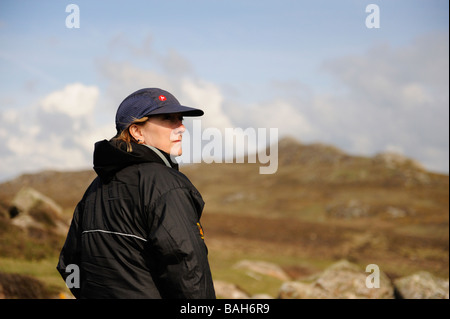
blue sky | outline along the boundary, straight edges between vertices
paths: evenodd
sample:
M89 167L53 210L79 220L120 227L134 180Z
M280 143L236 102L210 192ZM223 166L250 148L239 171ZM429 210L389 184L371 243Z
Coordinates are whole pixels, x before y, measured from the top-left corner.
M17 1L1 0L0 6L0 136L5 144L0 153L0 180L43 169L78 169L90 167L94 142L114 135L114 113L124 96L142 87L162 87L175 94L183 104L204 108L203 127L277 127L281 136L290 135L305 143L320 142L334 145L349 153L370 156L379 152L394 151L415 159L431 170L448 173L449 155L448 128L449 124L448 61L448 1L439 0L377 1L346 0L342 1L249 1L195 1ZM66 28L66 5L76 3L80 10L80 29ZM380 28L368 29L366 25L366 5L377 4L380 10Z

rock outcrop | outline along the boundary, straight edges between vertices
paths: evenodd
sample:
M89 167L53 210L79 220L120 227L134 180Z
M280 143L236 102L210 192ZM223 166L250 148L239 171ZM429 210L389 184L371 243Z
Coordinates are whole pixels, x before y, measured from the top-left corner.
M243 269L247 271L249 275L254 277L258 275L263 275L271 277L278 279L282 281L286 281L290 280L289 276L277 265L275 264L263 261L257 261L243 260L234 265L234 268L239 269Z
M284 299L354 299L358 298L381 299L394 299L394 288L390 280L384 273L380 271L380 278L379 288L370 288L366 283L367 277L371 274L366 272L358 266L347 261L343 260L336 263L331 266L324 271L307 282L287 282L282 285L279 292L279 298Z
M248 294L236 285L228 282L216 280L214 282L214 286L217 298L230 299L249 299L250 297Z
M445 280L434 276L428 272L422 271L409 276L399 278L394 281L395 286L398 294L400 298L407 299L449 299L449 279Z
M40 193L36 190L32 188L24 187L15 196L9 209L9 213L12 224L23 229L27 229L31 228L43 230L51 230L60 234L65 234L67 231L67 224L63 221L62 214L62 208L51 199Z

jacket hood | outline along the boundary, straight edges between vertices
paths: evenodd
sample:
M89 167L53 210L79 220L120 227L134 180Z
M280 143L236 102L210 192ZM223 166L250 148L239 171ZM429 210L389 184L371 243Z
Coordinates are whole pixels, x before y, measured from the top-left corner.
M137 164L152 162L159 163L164 166L166 165L163 159L151 149L145 145L141 145L136 143L132 143L133 152L126 152L126 143L120 140L113 139L109 141L105 140L95 143L94 156L93 162L95 171L102 181L102 182L107 183L114 177L117 172L129 166ZM160 150L159 150L174 169L178 170L178 164L172 162L170 155Z

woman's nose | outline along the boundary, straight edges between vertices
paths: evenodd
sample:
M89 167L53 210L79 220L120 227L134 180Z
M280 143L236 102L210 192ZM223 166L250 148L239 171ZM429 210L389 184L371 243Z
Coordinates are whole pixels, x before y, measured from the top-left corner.
M186 128L187 127L183 126L185 125L180 122L180 124L175 130L175 132L179 134L183 134L185 132Z

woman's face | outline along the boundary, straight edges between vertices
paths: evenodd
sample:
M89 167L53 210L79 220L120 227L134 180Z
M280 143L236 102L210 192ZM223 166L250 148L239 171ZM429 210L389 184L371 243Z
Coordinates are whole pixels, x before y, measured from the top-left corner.
M141 126L141 134L142 136L141 141L145 144L155 147L171 155L176 156L182 155L182 135L186 129L182 122L183 122L183 116L179 113L172 114L164 114L152 116Z

